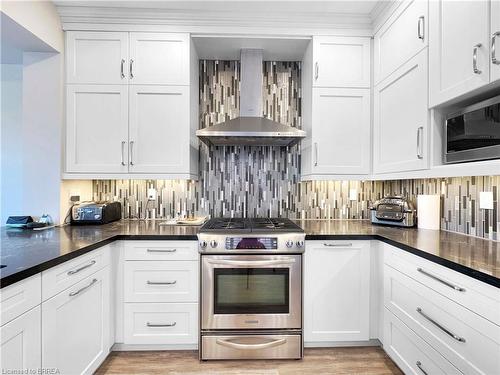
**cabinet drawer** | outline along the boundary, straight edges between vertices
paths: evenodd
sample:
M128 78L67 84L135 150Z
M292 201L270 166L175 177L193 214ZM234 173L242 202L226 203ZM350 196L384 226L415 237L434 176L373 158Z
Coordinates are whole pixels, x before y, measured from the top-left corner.
M461 374L461 372L457 369L435 350L430 346L396 317L388 310L384 308L384 349L402 370L406 374L429 374L436 375L440 374L444 375Z
M197 242L195 241L124 241L125 256L125 260L196 260L199 258Z
M500 374L500 327L492 323L431 289L424 286L400 272L386 265L384 271L384 305L389 310L461 371L468 374Z
M46 271L42 272L42 299L44 301L62 291L87 277L93 273L109 264L109 254L108 247L103 247L64 263L50 269Z
M384 244L384 259L385 263L454 301L484 317L497 325L500 325L500 296L499 289L449 269L386 244Z
M124 344L197 344L198 338L198 303L173 304L169 303L150 303L144 304L130 303L126 303L124 309Z
M174 262L164 261L153 262L143 261L125 262L124 275L125 302L198 302L198 261L178 261Z
M3 325L22 314L33 307L41 303L41 275L37 274L0 290L0 325Z

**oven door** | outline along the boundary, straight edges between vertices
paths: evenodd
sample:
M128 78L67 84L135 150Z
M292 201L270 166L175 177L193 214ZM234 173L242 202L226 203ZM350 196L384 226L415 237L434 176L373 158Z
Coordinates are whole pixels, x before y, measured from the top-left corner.
M300 329L302 318L301 255L202 255L201 301L201 329L207 330L216 329Z

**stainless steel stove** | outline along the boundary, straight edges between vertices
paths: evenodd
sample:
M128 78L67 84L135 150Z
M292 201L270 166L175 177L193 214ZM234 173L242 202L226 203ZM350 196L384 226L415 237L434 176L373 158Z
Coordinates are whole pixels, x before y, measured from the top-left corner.
M201 258L200 349L200 360L221 359L269 359L302 358L303 352L302 327L302 254L304 250L305 233L300 227L288 219L270 219L266 218L246 219L210 219L200 230L198 235Z

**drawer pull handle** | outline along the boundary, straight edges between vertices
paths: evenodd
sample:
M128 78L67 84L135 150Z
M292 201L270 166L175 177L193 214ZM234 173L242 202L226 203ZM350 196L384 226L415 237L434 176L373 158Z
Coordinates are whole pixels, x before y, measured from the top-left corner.
M73 275L85 269L90 267L96 263L95 259L94 261L93 259L90 263L77 269L68 271L67 274L68 275Z
M351 243L339 243L341 244L333 243L324 243L323 245L327 247L351 247L354 245Z
M88 285L76 291L69 293L69 296L72 297L80 293L89 288L97 282L98 280L94 278Z
M417 267L417 271L441 283L457 291L464 292L466 291L466 289L462 287L455 285L440 278L430 273L419 267L418 269Z
M147 327L172 327L176 326L176 322L175 321L172 323L160 324L156 324L148 322L146 323Z
M175 285L177 281L176 280L172 281L163 282L159 282L147 280L147 284L150 285Z
M271 348L285 344L288 340L284 339L277 339L269 342L254 344L244 344L222 339L217 339L216 342L219 345L225 346L233 349L244 350L255 350Z
M173 253L177 251L177 249L147 249L147 252L155 253Z
M424 369L421 362L419 360L418 362L417 360L416 365L419 369L424 375L428 375L428 374Z
M426 314L423 311L420 307L417 307L416 311L431 323L435 326L454 339L460 342L466 342L466 340L460 336L456 335L446 328L431 318Z

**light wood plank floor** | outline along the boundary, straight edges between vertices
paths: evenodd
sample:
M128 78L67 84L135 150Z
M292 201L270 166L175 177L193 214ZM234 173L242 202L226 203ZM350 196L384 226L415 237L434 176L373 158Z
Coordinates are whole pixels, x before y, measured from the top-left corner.
M156 351L112 352L95 374L174 374L250 375L315 374L362 374L371 375L394 374L403 374L380 347L354 347L352 348L328 348L306 349L304 360L246 361L217 361L199 362L197 351Z

